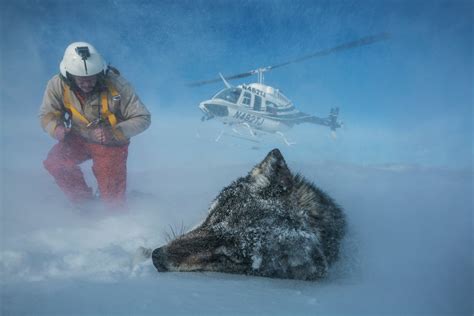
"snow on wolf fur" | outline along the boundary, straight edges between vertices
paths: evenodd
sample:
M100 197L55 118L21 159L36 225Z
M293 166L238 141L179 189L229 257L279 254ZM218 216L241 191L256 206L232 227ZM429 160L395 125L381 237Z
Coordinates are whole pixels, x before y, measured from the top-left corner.
M326 194L299 175L293 175L288 168L283 157L278 149L275 149L245 177L239 178L221 192L210 206L208 217L200 226L153 251L152 256L153 263L158 271L210 271L245 274L277 278L285 278L307 280L316 280L326 275L329 265L337 259L341 240L345 231L345 218L341 208Z

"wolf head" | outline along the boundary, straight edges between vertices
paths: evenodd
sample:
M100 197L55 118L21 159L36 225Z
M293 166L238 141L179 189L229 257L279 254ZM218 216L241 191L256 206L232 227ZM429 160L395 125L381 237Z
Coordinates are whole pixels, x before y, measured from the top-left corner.
M153 262L158 271L210 271L256 275L270 277L309 280L319 279L327 273L328 267L338 256L339 245L345 231L345 219L342 211L330 197L298 175L293 175L288 168L283 157L278 149L273 149L263 161L252 169L246 177L239 178L223 190L211 204L208 217L200 226L170 242L169 244L154 250L152 256Z

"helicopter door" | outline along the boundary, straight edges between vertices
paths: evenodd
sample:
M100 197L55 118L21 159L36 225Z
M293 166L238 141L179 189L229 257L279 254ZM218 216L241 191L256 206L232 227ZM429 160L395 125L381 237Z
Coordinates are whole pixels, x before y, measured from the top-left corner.
M260 96L254 95L254 101L253 108L255 111L259 111L261 110L262 98Z

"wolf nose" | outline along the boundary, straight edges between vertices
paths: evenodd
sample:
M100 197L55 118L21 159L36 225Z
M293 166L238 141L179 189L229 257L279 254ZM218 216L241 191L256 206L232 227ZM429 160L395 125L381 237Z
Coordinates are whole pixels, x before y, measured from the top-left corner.
M159 272L164 272L168 271L168 269L165 262L166 260L166 255L163 249L164 248L158 248L154 250L152 254L152 260L155 267Z

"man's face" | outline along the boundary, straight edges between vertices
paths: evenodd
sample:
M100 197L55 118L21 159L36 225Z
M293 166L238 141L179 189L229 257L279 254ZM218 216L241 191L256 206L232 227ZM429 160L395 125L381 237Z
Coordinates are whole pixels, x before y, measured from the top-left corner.
M73 77L76 84L80 89L83 93L88 93L92 92L97 82L97 75L92 75L94 76L75 76Z

